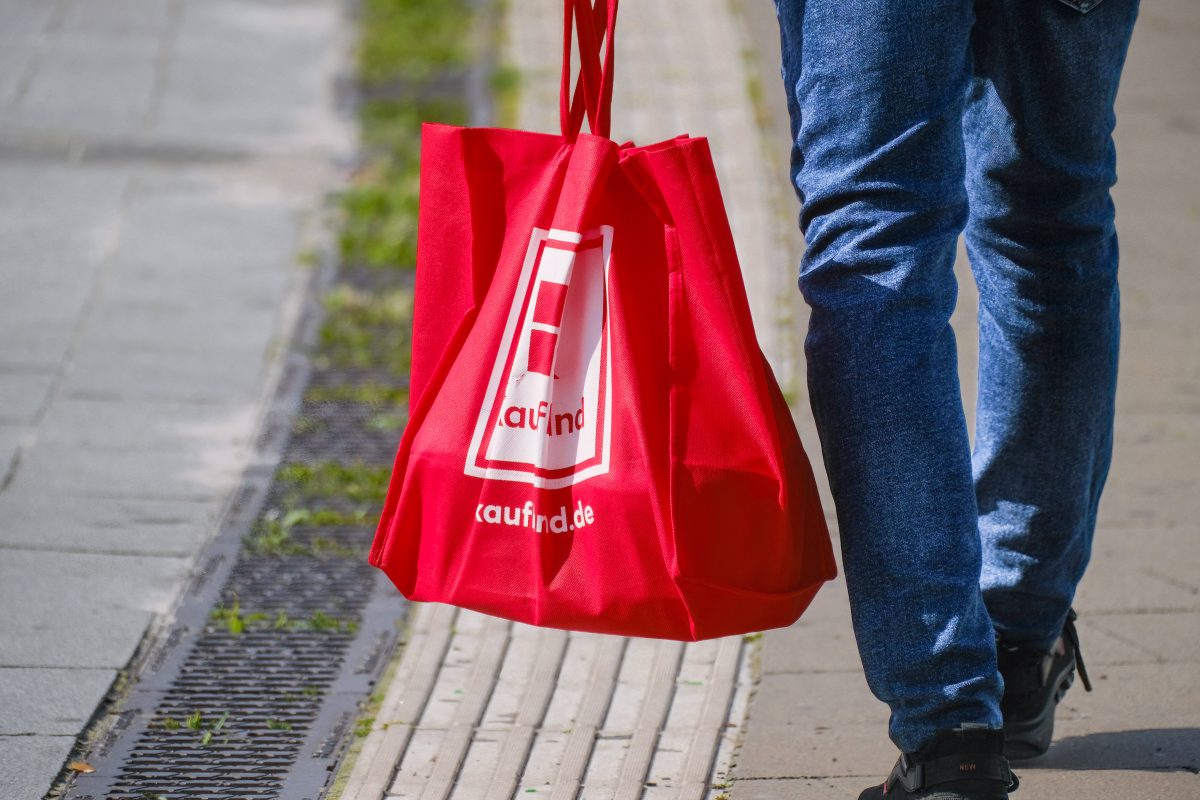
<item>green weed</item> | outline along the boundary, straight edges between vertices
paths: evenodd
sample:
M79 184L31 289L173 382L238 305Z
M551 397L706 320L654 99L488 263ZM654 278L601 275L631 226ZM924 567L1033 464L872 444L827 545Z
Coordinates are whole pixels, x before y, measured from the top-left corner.
M347 464L336 461L294 464L281 467L276 478L299 495L312 498L343 498L356 502L377 504L382 503L385 497L390 477L390 467L373 467L360 464Z

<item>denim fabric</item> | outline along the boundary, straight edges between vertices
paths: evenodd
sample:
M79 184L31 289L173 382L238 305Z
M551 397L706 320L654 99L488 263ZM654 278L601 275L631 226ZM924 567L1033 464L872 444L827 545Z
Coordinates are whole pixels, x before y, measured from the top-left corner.
M800 288L812 311L806 343L810 397L837 512L855 632L869 686L891 708L891 738L903 751L917 750L940 731L965 723L1001 726L994 637L1048 648L1057 637L1088 559L1097 506L1110 461L1118 344L1117 244L1109 189L1115 181L1114 102L1138 0L1107 0L1085 16L1054 0L776 0L794 145L791 171L807 246L800 269ZM980 300L979 395L975 451L971 452L957 375L955 337L948 322L958 293L952 269L957 237L964 230Z

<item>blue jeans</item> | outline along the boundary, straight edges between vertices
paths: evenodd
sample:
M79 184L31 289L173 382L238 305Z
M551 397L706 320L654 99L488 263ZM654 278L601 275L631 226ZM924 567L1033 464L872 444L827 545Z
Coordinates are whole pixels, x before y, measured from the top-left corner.
M810 398L836 506L855 633L869 686L891 709L890 737L904 751L916 750L940 731L966 722L1001 727L995 636L1049 650L1059 633L1088 560L1099 498L1110 463L1119 335L1116 238L1110 188L1116 179L1113 106L1138 0L1106 0L1085 15L1056 0L776 0L794 145L791 171L807 245L799 285L812 311L806 344ZM971 452L956 369L956 343L949 321L958 291L952 270L957 236L963 231L981 300L976 445Z

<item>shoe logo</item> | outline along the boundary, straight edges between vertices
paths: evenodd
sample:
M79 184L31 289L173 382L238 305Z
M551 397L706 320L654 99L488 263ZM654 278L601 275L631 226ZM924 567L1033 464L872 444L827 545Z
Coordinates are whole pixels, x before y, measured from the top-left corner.
M977 770L977 763L960 763L959 768L960 771L968 772Z
M611 225L580 233L555 229L534 229L512 299L508 317L468 452L464 472L475 477L523 482L542 488L562 488L608 472L611 443L611 379L608 277L612 236Z

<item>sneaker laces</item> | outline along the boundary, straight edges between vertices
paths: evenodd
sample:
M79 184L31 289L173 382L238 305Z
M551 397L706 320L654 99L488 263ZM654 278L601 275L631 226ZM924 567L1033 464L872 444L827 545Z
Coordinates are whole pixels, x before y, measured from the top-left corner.
M1091 692L1092 686L1082 656L1077 632L1074 624L1077 619L1077 615L1073 608L1068 611L1067 619L1063 629L1063 637L1069 641L1073 648L1075 664L1080 678L1086 691Z

